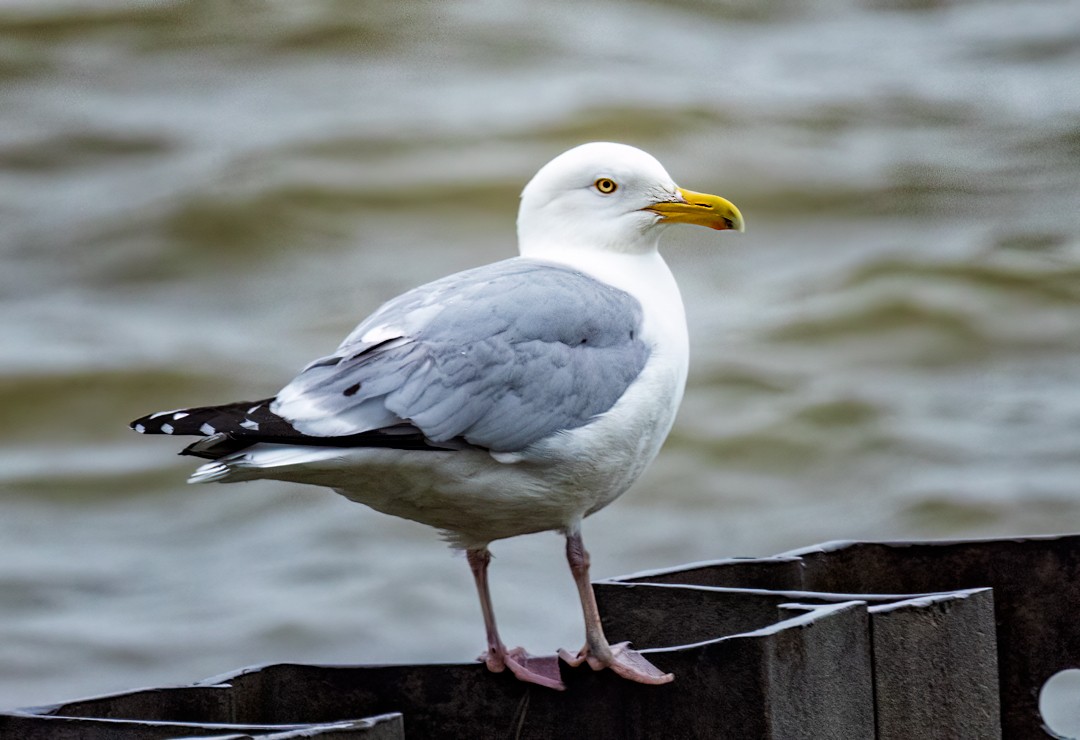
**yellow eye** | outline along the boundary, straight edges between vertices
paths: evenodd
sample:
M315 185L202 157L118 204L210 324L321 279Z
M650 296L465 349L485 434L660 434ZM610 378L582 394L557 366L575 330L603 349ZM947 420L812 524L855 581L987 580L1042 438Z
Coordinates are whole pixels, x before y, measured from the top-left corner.
M600 178L593 184L599 192L603 194L611 194L618 188L617 184L612 180L608 178Z

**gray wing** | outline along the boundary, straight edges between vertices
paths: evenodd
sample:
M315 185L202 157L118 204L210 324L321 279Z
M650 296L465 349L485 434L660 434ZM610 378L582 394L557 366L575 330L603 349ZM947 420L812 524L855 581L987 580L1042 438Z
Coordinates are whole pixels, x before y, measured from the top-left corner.
M440 443L456 438L499 452L516 451L557 431L578 428L612 407L644 367L649 351L640 338L642 309L634 297L576 271L520 257L453 275L409 292L386 304L354 330L333 355L315 361L279 393L271 409L304 434L316 436L346 436L407 423L419 429L427 439Z

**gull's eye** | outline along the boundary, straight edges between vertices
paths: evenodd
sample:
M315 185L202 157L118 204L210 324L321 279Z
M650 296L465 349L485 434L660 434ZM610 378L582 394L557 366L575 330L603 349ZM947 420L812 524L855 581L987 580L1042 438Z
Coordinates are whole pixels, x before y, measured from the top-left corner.
M614 181L608 178L600 178L594 183L594 187L601 193L606 195L615 192L618 186Z

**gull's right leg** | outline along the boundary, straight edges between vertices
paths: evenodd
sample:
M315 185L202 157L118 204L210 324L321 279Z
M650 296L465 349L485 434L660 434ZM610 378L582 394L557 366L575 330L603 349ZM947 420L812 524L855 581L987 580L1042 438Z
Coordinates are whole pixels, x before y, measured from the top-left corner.
M499 638L490 596L487 572L491 557L489 550L485 547L466 550L467 558L475 580L485 625L488 647L486 653L479 657L491 672L501 672L508 668L519 680L563 691L565 687L561 680L558 660L557 656L535 657L528 655L524 649L520 647L508 650Z

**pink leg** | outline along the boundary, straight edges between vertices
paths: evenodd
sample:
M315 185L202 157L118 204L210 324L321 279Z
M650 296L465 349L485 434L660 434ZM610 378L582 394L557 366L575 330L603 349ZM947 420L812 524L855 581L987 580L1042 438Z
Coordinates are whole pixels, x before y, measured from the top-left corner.
M559 690L566 688L561 681L558 660L555 656L545 657L534 657L527 654L523 648L508 650L500 640L497 630L494 613L491 602L487 571L492 556L486 547L466 550L468 561L474 577L481 604L485 625L488 647L486 653L480 657L490 671L498 673L508 668L519 680Z
M598 609L589 576L590 557L584 546L579 526L574 526L567 534L567 559L578 589L584 613L586 632L586 644L576 657L561 649L560 657L571 665L576 666L586 661L596 671L609 667L619 676L636 682L656 685L668 683L674 680L673 674L662 672L639 653L629 649L629 642L610 646L604 634Z

